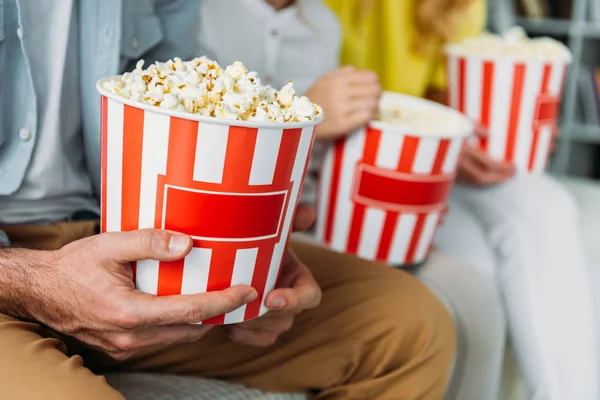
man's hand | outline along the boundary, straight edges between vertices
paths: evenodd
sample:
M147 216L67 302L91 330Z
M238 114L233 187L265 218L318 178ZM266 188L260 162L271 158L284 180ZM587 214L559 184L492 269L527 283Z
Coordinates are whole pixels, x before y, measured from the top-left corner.
M466 143L460 158L457 177L458 181L479 186L484 186L502 183L515 175L515 168L511 165L506 163L493 160L483 151Z
M307 96L315 103L323 108L325 115L323 122L316 127L315 135L317 139L333 139L343 136L364 125L375 117L377 111L381 89L376 73L365 70L357 70L353 67L343 67L327 74L320 78L308 91Z
M257 346L268 346L273 344L280 335L292 327L295 316L304 310L316 307L321 301L321 290L308 269L289 248L283 261L280 277L275 290L268 294L265 300L265 304L270 311L262 317L244 323L226 327L230 338L238 343ZM309 207L299 207L294 223L294 228L299 231L307 229L314 219L314 212Z
M57 251L47 252L14 249L5 251L0 257L0 311L16 317L38 321L64 334L70 335L95 348L105 352L117 359L125 359L144 347L160 344L198 341L211 327L191 324L229 312L257 298L256 290L248 286L239 285L222 291L193 295L155 296L135 290L132 280L132 272L129 262L148 259L163 261L174 261L182 258L191 251L192 242L189 236L158 230L141 230L132 232L106 233L74 242ZM18 268L30 268L25 279L17 279L24 276L24 271Z

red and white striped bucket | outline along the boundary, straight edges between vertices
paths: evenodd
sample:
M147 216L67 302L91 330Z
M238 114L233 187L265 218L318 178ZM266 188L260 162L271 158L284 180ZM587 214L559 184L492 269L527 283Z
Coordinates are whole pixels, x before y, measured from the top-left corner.
M450 105L477 122L477 138L474 144L485 151L494 159L512 163L519 172L539 173L545 170L549 160L553 141L558 132L558 117L563 87L568 65L567 61L547 62L536 60L519 60L504 56L491 57L469 56L448 50L448 76Z
M274 288L288 239L314 138L314 127L319 121L280 124L231 121L165 110L129 101L104 90L101 82L97 85L102 97L102 161L101 232L127 231L145 228L167 229L188 234L193 237L193 248L185 259L175 262L141 261L133 264L136 289L158 295L191 294L221 290L236 284L252 285L260 293L257 300L230 313L203 322L207 324L223 324L238 323L258 317L267 311L263 304L263 297Z
M410 108L418 106L431 110L432 117L450 113L464 123L465 131L453 132L437 132L427 135L412 132L400 126L395 126L375 121L359 131L330 145L325 154L320 177L316 233L317 239L335 250L356 255L363 258L382 262L392 265L406 265L419 264L425 261L431 248L435 234L446 210L447 199L455 178L457 163L465 138L472 133L472 124L464 116L446 107L424 100L393 93L384 93L380 105L383 110L387 107Z

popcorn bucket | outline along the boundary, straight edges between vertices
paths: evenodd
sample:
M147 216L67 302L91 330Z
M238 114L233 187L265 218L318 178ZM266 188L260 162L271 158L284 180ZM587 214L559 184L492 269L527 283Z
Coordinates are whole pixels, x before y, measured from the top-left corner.
M441 223L447 207L447 199L455 178L457 163L465 138L472 133L472 125L469 120L452 109L424 100L393 93L384 93L380 105L381 109L396 107L400 109L419 107L426 109L434 118L445 113L459 119L462 130L454 131L450 128L443 132L416 133L405 127L374 121L364 128L330 145L325 154L320 177L316 234L318 240L335 250L356 255L363 258L393 265L416 265L424 262L429 254L437 229Z
M448 76L450 105L475 121L477 134L473 144L486 152L494 159L512 163L519 172L532 173L540 173L545 170L549 160L553 141L558 132L558 117L562 92L568 65L567 61L548 62L541 60L519 60L506 56L484 57L477 55L466 55L448 50Z
M301 123L267 123L224 120L162 109L131 101L108 92L101 86L108 78L98 83L102 106L102 156L101 231L105 232L155 228L185 233L193 237L193 248L185 258L177 262L141 261L132 264L136 289L158 295L193 294L221 290L237 284L247 284L257 289L259 296L257 300L234 311L202 322L206 324L227 324L243 322L264 314L263 297L275 287L302 186L318 120Z

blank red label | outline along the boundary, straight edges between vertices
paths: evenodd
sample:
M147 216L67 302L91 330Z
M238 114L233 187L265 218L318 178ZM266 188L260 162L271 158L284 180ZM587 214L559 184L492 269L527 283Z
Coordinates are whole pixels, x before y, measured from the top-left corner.
M558 118L559 98L555 96L545 95L540 95L537 106L537 111L535 120L540 124L546 124L550 123L552 124L556 122Z
M356 202L371 206L392 210L396 209L400 206L425 207L434 207L444 203L452 187L453 177L449 175L434 176L426 175L420 176L360 164L357 170L357 180L355 186L354 197Z
M273 238L279 235L280 227L287 195L287 191L253 194L223 193L188 189L170 186L166 186L165 199L165 208L163 225L164 229L185 233L199 239L222 241L253 240Z

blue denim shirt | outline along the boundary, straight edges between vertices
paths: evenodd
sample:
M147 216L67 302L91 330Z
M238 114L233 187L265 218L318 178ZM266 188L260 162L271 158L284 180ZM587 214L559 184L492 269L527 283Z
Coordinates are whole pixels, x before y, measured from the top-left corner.
M84 150L87 167L97 195L100 190L100 98L95 88L96 81L104 77L118 74L134 66L138 59L143 58L148 62L168 59L176 56L186 59L194 57L200 47L198 42L199 0L76 0L79 35L77 54L79 63L78 67L73 69L73 73L79 74L79 99L72 99L80 102ZM0 77L10 78L9 73L17 68L26 68L30 78L28 84L13 93L5 94L0 109L0 118L10 126L24 126L30 134L27 141L12 133L0 128L0 195L9 195L17 190L21 184L31 160L38 132L38 113L35 90L31 80L31 72L26 55L36 53L35 42L25 46L22 40L4 41L4 0L0 0ZM36 6L34 1L17 0L19 20L28 20L31 7ZM28 26L39 32L27 32L28 35L42 35L47 27L34 22ZM22 52L23 57L6 57L17 52ZM60 8L60 0L56 0L56 6ZM10 100L10 107L5 103Z

